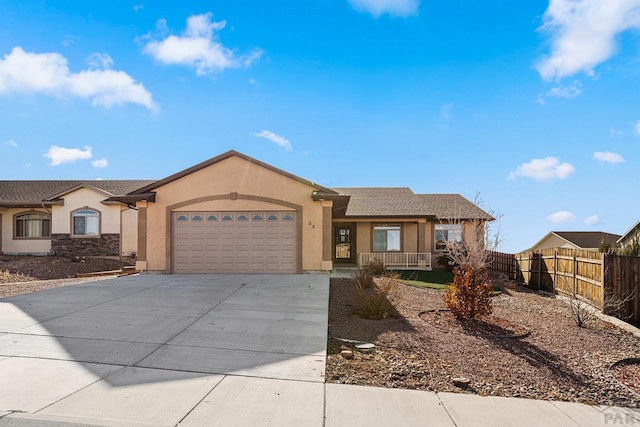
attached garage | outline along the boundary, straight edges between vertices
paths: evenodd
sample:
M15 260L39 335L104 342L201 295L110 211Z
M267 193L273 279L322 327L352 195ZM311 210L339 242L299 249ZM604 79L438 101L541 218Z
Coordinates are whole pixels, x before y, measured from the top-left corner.
M216 212L172 212L173 272L178 273L296 273L298 262L298 220L296 211L271 211L267 212L245 211L237 212L221 211Z

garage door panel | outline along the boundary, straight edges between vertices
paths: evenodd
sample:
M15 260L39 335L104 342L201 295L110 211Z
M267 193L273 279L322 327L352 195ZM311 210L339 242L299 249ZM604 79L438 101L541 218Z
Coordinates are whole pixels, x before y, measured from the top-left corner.
M214 272L231 273L247 272L252 273L268 272L273 273L295 273L297 269L297 214L293 212L182 212L173 214L173 271L177 273L210 273Z

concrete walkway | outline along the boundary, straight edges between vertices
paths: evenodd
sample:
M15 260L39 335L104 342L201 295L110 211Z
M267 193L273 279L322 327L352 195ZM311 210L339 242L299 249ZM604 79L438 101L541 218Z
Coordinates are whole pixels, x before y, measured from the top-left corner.
M592 407L576 404L376 388L324 383L327 330L328 275L304 275L300 276L143 276L104 280L0 300L0 426L132 425L181 426L237 425L354 426L390 425L443 426L510 425L519 426L640 424L640 412L625 409Z

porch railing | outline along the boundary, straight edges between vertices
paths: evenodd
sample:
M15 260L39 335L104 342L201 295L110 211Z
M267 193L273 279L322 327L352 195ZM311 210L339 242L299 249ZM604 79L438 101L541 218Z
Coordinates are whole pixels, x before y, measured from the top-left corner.
M361 267L368 265L372 261L377 260L383 263L385 268L408 268L431 269L431 253L415 253L393 252L381 252L379 253L360 253L359 256L358 265Z

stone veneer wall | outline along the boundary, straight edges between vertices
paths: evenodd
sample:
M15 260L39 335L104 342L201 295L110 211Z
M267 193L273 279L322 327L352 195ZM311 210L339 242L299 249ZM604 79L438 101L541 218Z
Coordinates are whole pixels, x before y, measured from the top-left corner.
M120 251L120 234L103 234L99 237L95 238L71 238L69 234L52 234L51 239L51 248L54 255L61 256L118 256Z

